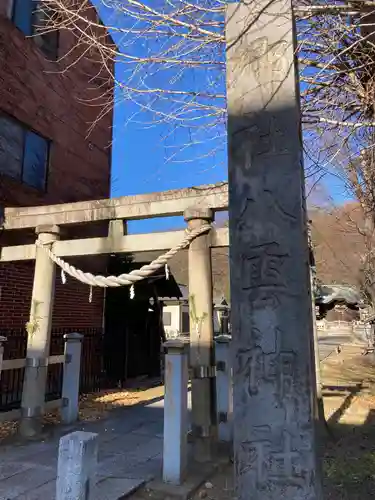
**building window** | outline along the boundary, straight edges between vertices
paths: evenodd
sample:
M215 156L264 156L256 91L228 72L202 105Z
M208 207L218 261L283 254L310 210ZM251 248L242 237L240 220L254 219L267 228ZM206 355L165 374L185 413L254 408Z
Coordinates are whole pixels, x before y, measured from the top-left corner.
M56 59L58 54L58 31L50 31L50 21L53 17L53 13L49 7L38 0L13 0L13 8L12 19L15 25L27 36L33 36L35 42L49 59Z
M0 174L4 174L12 177L40 191L45 191L46 187L47 171L49 152L49 141L38 134L30 130L15 120L5 115L0 115Z
M163 322L164 326L171 326L171 312L163 312Z

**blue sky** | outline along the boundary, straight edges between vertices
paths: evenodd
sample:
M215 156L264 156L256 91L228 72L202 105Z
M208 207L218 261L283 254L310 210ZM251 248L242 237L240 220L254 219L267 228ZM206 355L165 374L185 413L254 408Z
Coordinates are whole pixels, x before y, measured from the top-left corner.
M131 112L131 106L121 102L115 108L113 148L113 166L112 175L113 179L112 192L113 196L118 196L126 194L133 194L192 186L193 185L219 182L227 177L227 168L224 154L190 162L178 162L168 161L169 152L163 143L163 136L167 128L162 124L149 128L136 123L126 123ZM191 148L192 157L199 155L200 149L199 145L195 148Z
M167 132L169 127L159 124L149 128L143 125L128 120L134 110L131 103L122 102L115 106L114 121L114 132L112 150L112 190L111 195L115 197L119 196L154 192L198 185L216 183L227 179L227 171L226 156L223 151L207 158L198 159L202 152L202 145L192 146L187 153L192 159L198 158L192 161L180 162L169 161L170 150L164 144L163 137ZM146 232L158 229L162 230L184 225L182 218L170 218L166 219L151 219L129 223L129 232ZM175 141L180 144L185 131L181 131ZM121 73L121 63L117 69Z
M146 193L219 182L227 179L226 145L225 138L219 141L219 149L216 141L208 141L209 137L204 130L198 131L192 142L188 128L175 127L173 123L160 123L149 126L155 120L155 116L142 110L124 95L118 86L115 91L115 102L112 153L112 184L111 195L115 197L119 196ZM131 232L142 232L167 229L184 224L181 217L140 221L129 224ZM178 81L178 88L199 89L207 87L206 75L200 76L187 72ZM125 26L130 22L124 15L116 17L116 11L103 8L102 0L97 0L104 23L108 25ZM147 84L153 87L165 88L165 79L174 79L177 70L173 67L171 71L164 70L147 79ZM123 43L127 44L126 51L138 55L147 55L147 41L139 40L133 45L134 49L125 42L113 36L119 47ZM126 80L130 75L134 78L129 66L120 62L116 66L116 79L120 82ZM173 105L165 101L157 104L159 109L172 109ZM190 147L180 148L175 146L190 144ZM221 79L224 85L224 74ZM155 41L150 43L165 43Z

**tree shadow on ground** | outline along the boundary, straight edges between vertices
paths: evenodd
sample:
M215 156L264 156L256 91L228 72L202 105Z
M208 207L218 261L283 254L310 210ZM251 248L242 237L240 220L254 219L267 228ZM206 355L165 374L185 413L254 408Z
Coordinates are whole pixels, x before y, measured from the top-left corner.
M364 500L375 497L375 410L371 409L363 425L351 425L339 423L335 421L329 423L331 429L335 438L334 440L327 440L324 444L323 468L324 474L324 499L329 500Z
M363 386L363 383L358 383L353 386L329 386L327 385L323 386L323 397L344 397L344 400L341 404L330 416L327 423L332 425L338 423L340 419L344 414L350 407L354 399L360 392Z

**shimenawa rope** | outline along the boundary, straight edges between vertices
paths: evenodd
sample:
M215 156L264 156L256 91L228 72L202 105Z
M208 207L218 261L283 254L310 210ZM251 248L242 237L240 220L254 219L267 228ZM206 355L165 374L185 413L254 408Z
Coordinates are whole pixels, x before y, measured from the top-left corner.
M206 224L199 228L192 230L188 230L186 235L180 243L170 250L153 261L149 264L143 266L139 269L132 270L130 273L125 273L118 276L110 276L94 275L76 268L54 254L51 249L46 246L53 242L44 242L36 241L36 245L46 251L51 260L61 268L63 272L84 283L90 286L109 287L117 287L127 285L131 285L152 275L153 273L167 264L169 260L181 250L185 248L198 236L211 230L213 226Z

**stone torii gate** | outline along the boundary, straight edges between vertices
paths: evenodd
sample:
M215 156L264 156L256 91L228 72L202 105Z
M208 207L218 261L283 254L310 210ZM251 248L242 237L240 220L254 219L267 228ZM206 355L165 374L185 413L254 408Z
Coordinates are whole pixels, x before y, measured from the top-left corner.
M26 365L22 397L20 431L26 438L38 435L41 429L49 355L56 263L69 272L70 266L64 261L64 257L155 251L174 253L183 246L189 246L189 294L195 297L196 315L206 318L198 333L193 329L191 333L192 400L193 426L196 435L195 444L197 460L206 461L211 458L211 443L215 435L214 408L214 388L210 382L213 359L213 314L211 256L211 247L228 246L228 229L213 229L214 211L227 210L228 204L227 183L150 194L49 206L5 208L3 228L6 232L34 228L37 234L36 244L7 246L0 249L0 263L28 260L35 260L35 270L29 324L33 325L33 332L28 337ZM183 215L188 225L188 234L185 230L161 233L124 235L124 221L154 217L173 216ZM99 221L109 221L108 237L67 240L60 239L60 228L77 224L89 224ZM105 276L93 277L73 269L73 276L93 286L107 286Z

